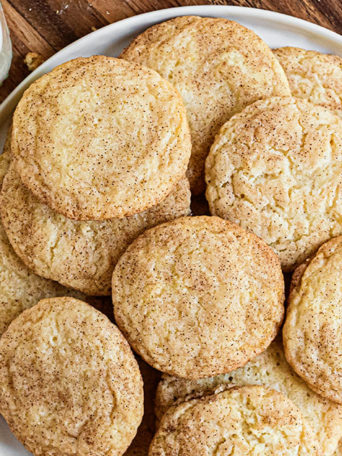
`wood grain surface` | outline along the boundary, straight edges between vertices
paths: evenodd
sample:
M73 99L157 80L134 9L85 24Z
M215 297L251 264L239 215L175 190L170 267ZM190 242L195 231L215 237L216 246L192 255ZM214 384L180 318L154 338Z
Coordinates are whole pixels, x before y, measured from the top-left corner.
M209 4L246 6L276 11L302 18L321 25L342 34L342 0L233 0L229 1L153 0L1 0L10 31L13 47L13 60L9 76L0 89L0 102L30 73L24 62L25 55L29 52L35 52L47 58L70 43L94 30L127 17L154 10L172 7Z

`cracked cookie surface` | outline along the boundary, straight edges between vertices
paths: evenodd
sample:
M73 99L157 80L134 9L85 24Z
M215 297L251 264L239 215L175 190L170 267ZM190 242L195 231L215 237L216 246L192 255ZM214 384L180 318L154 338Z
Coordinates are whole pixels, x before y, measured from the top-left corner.
M193 16L187 16L176 18L151 27L137 37L121 55L123 58L152 68L175 86L183 98L187 111L192 139L192 151L188 171L192 191L197 194L204 191L204 162L215 135L223 123L246 106L257 100L277 96L289 96L290 92L285 74L268 46L252 31L235 22L220 18L205 18Z
M140 235L128 248L118 262L114 270L112 284L113 303L116 322L133 348L150 364L157 369L176 376L188 378L200 378L227 372L239 367L267 348L276 335L283 317L284 282L278 258L264 242L231 222L215 217L185 217L157 226Z
M323 244L317 252L296 275L289 298L289 303L283 333L285 354L288 361L294 369L307 383L313 390L322 396L342 404L342 369L341 365L342 351L341 333L342 327L342 312L341 308L342 288L340 279L342 264L342 237L339 236Z
M49 208L46 204L42 203L23 185L12 163L4 181L0 197L1 201L0 208L1 215L5 229L13 247L24 263L36 273L44 277L92 295L110 295L111 279L114 267L120 256L134 239L146 229L166 221L189 214L190 210L190 191L188 181L185 177L175 185L171 193L162 202L146 211L128 217L111 219L102 221L78 221L69 219Z
M16 436L35 456L121 456L132 441L143 414L143 386L138 366L128 344L118 329L102 314L83 302L72 298L54 298L42 300L32 308L23 312L9 327L0 340L0 411Z
M245 386L235 388L216 394L199 399L195 399L170 408L163 417L159 428L150 447L149 456L188 456L192 455L205 456L215 455L220 456L228 455L241 456L272 456L276 455L289 456L318 456L317 444L299 409L284 395L276 391L260 386Z
M315 104L324 106L337 112L342 117L342 57L329 54L324 54L316 51L308 50L292 47L284 47L273 50L274 54L278 59L285 72L290 86L291 92L294 97L304 99Z
M320 106L316 106L306 101L289 97L277 98L256 102L235 116L222 127L213 144L206 162L207 199L212 214L226 218L250 230L263 239L279 255L284 271L289 271L309 257L323 242L342 233L342 120L332 112Z
M159 203L171 192L174 185L185 175L191 151L191 139L184 106L181 97L171 84L160 77L157 72L123 60L102 56L94 56L87 58L79 58L60 65L34 82L25 92L18 104L13 117L12 140L11 148L16 162L16 168L24 184L42 201L61 214L76 220L100 220L131 215L149 208Z
M6 329L13 319L17 317L22 311L34 305L40 300L44 298L60 296L71 296L81 299L87 299L84 295L77 291L68 289L56 282L48 280L33 273L21 260L16 254L11 245L1 222L0 223L0 336ZM0 188L2 185L3 176L7 173L11 157L9 145L9 141L6 141L4 152L0 156Z
M339 441L342 437L342 406L320 396L311 390L306 384L292 369L285 359L281 338L277 338L265 351L250 361L243 367L226 374L197 380L190 380L169 376L164 374L158 386L156 396L156 416L160 420L169 407L176 404L236 386L255 385L263 385L276 390L284 394L298 407L307 423L312 430L319 450L319 454L327 456L333 456Z
M56 282L45 279L33 273L20 259L14 251L8 239L2 224L0 222L0 336L6 330L8 326L22 311L35 305L40 299L59 296L71 296L81 299L88 299L82 293L68 289Z

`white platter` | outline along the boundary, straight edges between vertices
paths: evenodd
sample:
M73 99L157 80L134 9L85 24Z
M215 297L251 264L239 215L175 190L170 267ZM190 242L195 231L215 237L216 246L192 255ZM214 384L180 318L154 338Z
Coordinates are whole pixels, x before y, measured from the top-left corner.
M6 99L0 106L0 140L3 142L12 112L25 89L36 79L56 66L75 57L88 56L95 54L102 54L110 56L117 56L123 48L127 46L133 37L140 33L148 27L160 22L182 15L196 15L228 18L236 21L255 31L259 35L273 48L283 46L293 46L336 54L342 56L342 36L324 28L296 18L273 12L248 8L229 6L191 6L186 7L166 9L136 16L111 24L87 35L63 49L46 61L23 81ZM26 456L30 455L12 435L2 417L0 417L0 456Z

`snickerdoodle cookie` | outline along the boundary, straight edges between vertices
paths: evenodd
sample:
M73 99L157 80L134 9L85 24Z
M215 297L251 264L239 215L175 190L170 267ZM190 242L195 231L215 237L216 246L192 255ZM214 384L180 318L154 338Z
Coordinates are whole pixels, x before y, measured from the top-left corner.
M284 70L288 79L292 95L298 98L305 99L315 104L324 106L336 111L342 116L342 58L338 56L329 54L323 54L319 52L292 47L285 47L274 50L274 54L278 59Z
M341 339L342 319L342 286L341 281L342 259L342 235L330 240L321 246L317 252L294 277L294 281L289 298L289 304L283 331L285 354L288 361L294 369L307 383L312 389L322 396L342 404L342 343Z
M94 56L87 58L79 58L62 64L33 83L25 92L14 113L11 148L16 162L16 168L23 182L40 200L67 217L79 220L94 220L128 216L142 211L159 203L169 194L176 183L185 175L191 151L191 140L184 107L181 97L171 84L154 71L124 60L101 56Z
M284 282L278 258L264 242L251 233L228 221L215 217L185 217L157 226L140 235L128 248L119 260L114 270L112 284L113 302L116 321L131 345L149 364L163 372L181 377L195 379L225 373L243 365L249 360L267 348L277 333L283 317Z
M221 129L214 142L206 162L207 199L210 207L211 213L228 219L252 231L266 241L279 256L284 270L288 272L312 254L318 246L330 238L342 233L342 119L329 110L306 101L288 97L275 98L254 103L228 121Z
M274 390L259 386L244 386L230 389L223 392L201 398L188 401L169 409L163 417L159 428L150 447L149 456L200 456L215 455L254 456L258 455L267 456L316 456L320 455L315 438L300 411L285 395Z
M268 349L249 362L245 366L227 374L196 380L188 380L170 376L164 374L158 386L156 398L156 415L159 420L169 407L187 400L206 395L236 386L253 385L263 385L276 390L284 394L298 407L307 423L311 428L317 442L321 455L332 456L342 436L342 406L320 396L311 390L306 384L291 368L285 358L281 341L278 337Z
M120 256L131 242L146 229L166 221L189 214L190 208L190 195L189 182L185 177L175 185L171 193L159 204L141 213L122 218L117 218L101 221L75 221L55 212L37 198L23 185L12 163L4 181L0 197L0 212L5 229L13 248L26 265L36 273L46 278L57 281L66 286L71 287L92 295L110 295L111 279L114 267Z
M84 302L71 298L53 298L43 300L33 307L23 312L9 327L0 340L0 411L19 440L36 456L121 456L132 441L143 414L143 384L137 363L128 344L118 329L102 314Z
M275 96L289 96L290 92L287 80L283 70L267 45L254 32L235 22L222 18L209 18L184 15L151 27L138 36L120 56L123 58L152 68L176 87L183 98L187 110L193 145L188 174L192 191L198 194L204 190L204 162L214 137L221 125L233 115L255 101Z

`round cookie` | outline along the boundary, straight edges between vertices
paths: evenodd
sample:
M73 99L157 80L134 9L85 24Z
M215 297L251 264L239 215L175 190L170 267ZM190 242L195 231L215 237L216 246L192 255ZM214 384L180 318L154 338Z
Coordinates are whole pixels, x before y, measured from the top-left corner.
M156 400L156 415L159 420L169 407L187 400L200 397L230 388L234 386L257 385L263 385L281 392L290 399L301 412L305 420L312 430L314 436L318 443L319 455L332 456L342 436L342 406L323 398L311 390L306 384L291 368L284 357L282 341L278 337L268 349L249 362L245 366L227 374L192 381L171 376L163 375L157 389Z
M287 397L276 391L260 386L245 386L232 389L213 395L185 402L168 410L162 419L161 424L151 444L149 456L188 456L192 455L205 456L214 454L219 455L250 456L255 455L272 456L276 455L289 456L309 456L319 455L316 442L309 427L304 420L300 411Z
M62 284L82 291L92 295L109 295L111 288L111 279L114 267L120 256L131 242L146 229L161 223L184 215L188 215L190 210L190 192L188 180L184 177L179 181L164 201L144 212L123 218L117 218L101 221L77 221L69 219L57 213L41 202L22 183L15 168L12 164L9 171L5 177L0 197L0 211L3 223L11 243L16 252L28 267L38 274L46 278L58 281Z
M67 217L79 220L99 220L135 214L158 204L169 194L176 183L185 175L191 151L191 140L184 107L181 97L171 84L163 79L154 71L123 60L102 56L95 56L87 58L79 58L62 64L33 83L25 92L14 113L11 149L16 161L16 168L23 182L40 200Z
M322 107L314 105L306 101L288 97L276 98L257 102L235 116L222 127L213 144L206 162L207 199L209 203L211 213L228 219L255 233L267 242L278 255L284 270L289 271L308 257L326 240L342 232L342 119Z
M324 106L338 112L342 117L342 58L336 55L324 54L314 51L291 47L283 47L273 51L284 70L288 79L292 95L298 98L305 99L315 104Z
M119 456L123 454L133 439L143 414L143 385L138 366L129 346L120 332L104 315L82 301L71 298L53 298L40 301L37 305L21 314L9 327L0 340L0 411L16 436L34 456L63 456L67 455L108 456Z
M122 58L144 65L153 69L175 86L183 98L187 111L192 139L192 152L189 165L188 174L192 190L196 195L204 191L204 162L215 135L223 123L246 106L257 100L277 96L290 96L290 91L286 77L281 67L269 48L254 32L235 22L220 18L207 18L192 16L183 16L155 25L139 35L121 55Z
M342 235L324 243L310 261L300 270L301 274L296 274L290 295L286 319L283 331L285 354L288 361L294 369L307 383L313 390L324 397L342 404L342 367L340 362L342 354L341 332L342 326L342 312L341 308L342 290L340 283L340 275L342 264Z
M283 317L284 282L278 258L263 241L234 224L219 218L202 216L198 217L185 217L157 226L140 235L128 248L117 263L113 273L112 288L115 319L131 345L148 363L160 371L180 377L196 379L228 372L243 365L249 360L267 348L277 333Z

